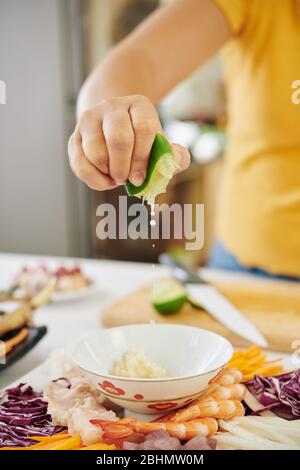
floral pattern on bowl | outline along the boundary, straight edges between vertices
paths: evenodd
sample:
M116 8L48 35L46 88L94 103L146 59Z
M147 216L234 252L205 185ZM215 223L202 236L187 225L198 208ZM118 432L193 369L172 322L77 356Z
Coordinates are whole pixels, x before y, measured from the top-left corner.
M122 389L117 387L112 383L108 381L104 381L101 383L99 383L99 386L104 390L107 392L117 396L120 396L125 395L125 391Z
M176 402L162 402L160 403L152 403L148 405L148 408L151 409L161 412L164 412L174 408L178 406L178 403Z

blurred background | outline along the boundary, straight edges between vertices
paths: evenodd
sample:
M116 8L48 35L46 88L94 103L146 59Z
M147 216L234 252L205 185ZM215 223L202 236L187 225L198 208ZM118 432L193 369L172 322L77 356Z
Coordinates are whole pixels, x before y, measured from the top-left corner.
M85 77L106 52L125 36L141 21L163 2L155 0L0 0L0 79L6 83L6 105L0 105L0 251L5 252L119 259L141 261L154 261L162 250L169 249L181 252L185 241L162 240L152 249L151 239L137 242L129 240L109 240L101 241L96 238L96 207L102 202L116 202L119 194L125 194L123 188L111 192L99 193L89 190L73 176L69 168L67 156L67 142L75 124L75 111L77 94ZM193 159L190 169L175 178L167 192L158 202L205 203L205 248L198 253L188 252L194 264L204 264L214 236L214 218L226 138L224 131L226 122L222 67L220 57L215 57L163 100L158 109L166 132L171 140L186 145L191 151Z

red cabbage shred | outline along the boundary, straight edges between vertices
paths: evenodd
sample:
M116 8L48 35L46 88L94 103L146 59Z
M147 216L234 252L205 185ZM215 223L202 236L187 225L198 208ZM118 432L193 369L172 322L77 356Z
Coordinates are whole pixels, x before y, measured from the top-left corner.
M5 390L4 398L0 406L0 447L26 447L36 443L29 436L49 436L61 432L64 428L60 426L54 426L50 416L47 411L47 403L43 398L42 393L34 391L32 387L25 384L20 384L16 387Z
M300 418L300 369L295 371L275 376L266 377L256 376L251 380L245 383L248 390L262 405L262 409L254 414L258 414L263 411L270 410L280 417L290 420Z

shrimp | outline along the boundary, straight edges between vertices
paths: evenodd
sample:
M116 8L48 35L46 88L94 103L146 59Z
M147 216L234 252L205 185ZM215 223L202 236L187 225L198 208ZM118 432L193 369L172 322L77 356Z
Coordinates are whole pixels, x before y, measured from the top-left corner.
M105 443L114 444L119 448L122 448L123 441L141 442L142 434L139 434L134 431L134 427L136 420L132 417L121 419L119 421L115 421L101 420L96 419L89 421L93 424L100 428L102 433L102 437L101 438Z
M197 401L210 398L219 399L231 399L242 400L245 394L246 390L245 386L239 383L236 383L228 385L219 385L216 383L211 385L206 389L197 397Z
M199 401L202 400L211 398L216 391L216 390L220 388L221 387L217 384L211 384L205 389L196 396L194 398L187 406L178 410L168 412L168 413L155 419L154 421L164 422L168 421L172 421L172 419L178 412L188 408L188 407L192 406Z
M188 440L198 435L205 436L211 436L217 433L218 427L217 419L209 418L200 418L202 419L193 420L185 423L161 422L140 422L135 420L127 425L122 423L123 419L118 422L110 422L102 423L103 436L105 440L113 440L115 441L121 439L128 438L135 433L146 435L154 431L162 429L166 431L170 436L175 437L181 440Z
M205 401L200 400L184 409L180 410L172 417L170 419L171 422L184 422L196 419L202 417L210 417L220 419L230 419L234 417L243 416L244 414L244 408L239 400L223 400L205 399Z
M196 405L200 402L215 400L242 400L246 392L245 386L239 383L235 383L230 385L224 386L219 385L215 383L208 386L191 404L184 408L178 411L173 411L169 413L162 417L156 419L155 421L164 422L169 421L173 421L174 417L183 412L188 410Z
M188 422L183 423L169 422L136 422L135 427L135 431L144 434L148 434L154 431L161 429L165 430L170 436L175 437L181 440L189 440L198 435L203 436L211 436L217 433L218 428L218 424L216 419L210 418L199 418L201 419L192 420Z
M145 435L157 430L162 429L169 433L170 436L175 437L181 440L188 440L198 435L207 436L212 436L218 431L218 424L217 419L222 419L227 420L244 415L244 408L241 402L245 393L245 387L239 383L242 378L242 374L237 370L233 368L226 368L222 372L211 384L196 397L192 404L180 410L172 412L152 422L140 422L132 417L122 419L116 422L97 420L90 421L101 428L103 432L103 437L106 442L110 441L115 442L128 439L138 439L140 435Z
M238 370L234 368L225 368L220 375L215 378L216 379L212 381L213 384L217 384L221 386L225 386L230 385L237 383L240 383L242 379L242 373Z
M237 383L235 384L224 386L220 386L214 391L210 394L208 398L212 398L218 400L241 400L244 398L246 391L246 387L242 384ZM201 399L202 401L202 396Z
M205 398L212 395L218 388L219 390L220 385L216 383L213 383L210 385L199 393L199 394L196 398L197 400Z

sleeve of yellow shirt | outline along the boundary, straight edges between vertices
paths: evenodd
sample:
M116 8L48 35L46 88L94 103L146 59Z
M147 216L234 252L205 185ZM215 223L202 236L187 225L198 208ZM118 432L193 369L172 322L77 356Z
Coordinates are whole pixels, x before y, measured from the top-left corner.
M247 0L213 0L214 2L220 9L224 14L228 22L233 34L238 34L241 30L245 23L247 14Z

